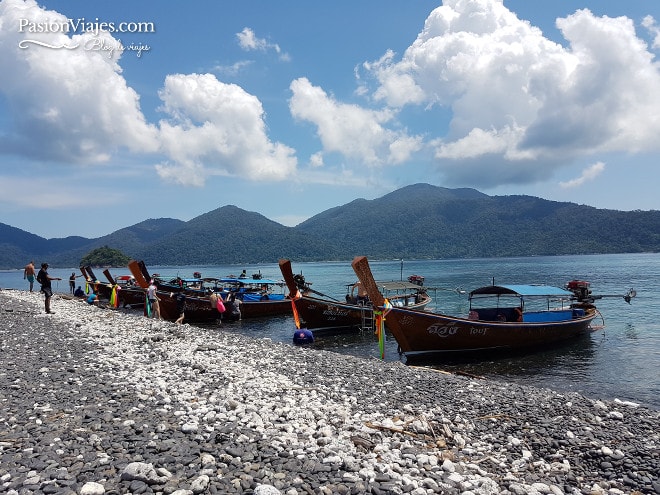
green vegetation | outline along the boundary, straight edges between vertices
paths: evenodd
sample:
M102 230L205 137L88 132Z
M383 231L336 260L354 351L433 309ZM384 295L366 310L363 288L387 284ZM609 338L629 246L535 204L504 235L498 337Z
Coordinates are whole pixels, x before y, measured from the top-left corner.
M80 266L105 267L123 267L127 266L131 259L131 258L120 251L116 249L111 248L107 246L100 247L93 250L83 257L80 261Z
M204 265L278 262L279 257L298 261L347 261L360 254L373 259L439 259L654 252L660 252L660 211L615 211L527 196L489 196L473 189L450 189L424 184L408 186L373 200L360 199L322 212L295 227L286 227L258 214L228 204L185 222L166 218L146 220L96 239L77 237L48 240L0 223L0 268L21 268L29 259L47 259L52 266L76 266L78 261L91 266L126 266L129 259L144 260L147 265Z

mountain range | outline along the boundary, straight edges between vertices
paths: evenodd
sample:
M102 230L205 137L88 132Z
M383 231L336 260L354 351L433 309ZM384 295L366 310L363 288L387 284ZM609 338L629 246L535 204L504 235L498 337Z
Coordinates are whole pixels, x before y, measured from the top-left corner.
M660 252L660 211L622 211L601 209L573 203L552 201L530 196L490 196L470 188L451 189L425 184L414 184L373 200L360 199L322 212L294 227L284 226L261 215L228 204L185 222L170 218L150 219L95 239L73 236L64 238L46 239L0 222L0 269L22 268L28 260L48 261L51 266L77 266L84 255L96 247L109 246L150 265L202 265L274 262L283 257L297 261L350 260L357 254L376 259L427 259L647 252Z

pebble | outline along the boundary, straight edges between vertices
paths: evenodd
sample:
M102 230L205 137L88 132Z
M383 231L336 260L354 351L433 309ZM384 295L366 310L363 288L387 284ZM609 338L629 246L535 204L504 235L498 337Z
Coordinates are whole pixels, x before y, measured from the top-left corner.
M124 493L170 495L224 494L285 495L322 494L472 494L635 495L660 493L660 413L634 403L588 399L583 396L408 367L399 362L383 362L241 336L220 328L203 328L151 320L130 311L104 309L56 295L51 303L56 314L45 315L40 294L0 289L0 492L15 495L38 493L97 495Z

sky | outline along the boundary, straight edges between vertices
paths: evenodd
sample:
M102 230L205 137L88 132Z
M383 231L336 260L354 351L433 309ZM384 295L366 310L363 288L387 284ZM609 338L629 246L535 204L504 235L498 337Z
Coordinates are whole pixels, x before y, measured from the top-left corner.
M49 239L74 235L95 238L151 218L189 219L230 204L292 227L313 215L360 198L373 199L410 184L426 183L449 188L470 187L490 195L522 194L616 210L660 210L660 2L656 0L537 0L338 0L331 2L117 0L112 2L0 0L0 222Z

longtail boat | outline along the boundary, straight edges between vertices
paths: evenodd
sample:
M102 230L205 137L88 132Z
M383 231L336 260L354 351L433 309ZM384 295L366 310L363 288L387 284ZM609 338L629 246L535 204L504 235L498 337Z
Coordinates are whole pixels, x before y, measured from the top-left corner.
M190 288L183 287L183 284L165 284L156 279L152 278L142 261L131 260L128 266L137 284L146 291L149 287L151 279L154 280L158 289L156 293L159 300L159 305L161 318L170 321L176 321L179 316L177 305L176 296L179 292L185 292L186 297L185 306L185 321L192 323L211 323L220 320L221 316L216 306L211 301L207 293Z
M293 274L290 260L280 259L278 265L289 290L289 297L293 302L293 310L297 328L305 328L311 331L315 336L324 335L374 330L373 306L371 300L363 290L360 282L349 284L343 301L314 290L301 274ZM389 295L392 304L422 310L431 302L431 298L423 286L418 284L404 281L387 281L378 283L379 290Z
M179 316L176 298L177 293L184 292L186 297L185 306L185 321L191 323L212 323L222 318L216 303L218 296L225 300L230 295L241 300L240 310L242 318L264 317L287 314L290 312L291 306L285 295L274 292L273 287L284 286L284 283L269 279L259 278L223 277L225 278L201 278L201 273L195 273L191 279L177 277L168 281L150 274L142 261L132 260L128 266L138 285L146 290L153 278L157 287L161 317L174 322Z
M232 276L217 278L208 277L203 279L205 286L213 293L221 295L225 300L230 295L241 301L241 312L242 318L264 317L289 314L291 309L291 303L282 289L287 286L281 281L264 278L253 274L253 277L236 277Z
M145 300L145 290L138 286L135 282L134 276L124 275L113 277L108 268L102 272L111 285L113 292L110 297L110 302L114 303L115 307L137 307L143 305Z
M352 266L356 274L367 290L370 298L382 313L386 329L397 341L400 351L409 359L424 359L441 356L483 354L505 351L524 351L541 348L569 340L599 329L591 323L600 314L593 303L595 299L606 297L623 297L628 303L635 294L633 288L624 295L608 295L596 296L591 293L588 282L575 280L570 282L563 288L541 285L493 285L479 288L470 292L470 312L463 317L449 315L394 306L382 295L374 279L366 256L354 258Z
M92 291L96 294L101 298L109 300L112 294L112 285L106 282L99 280L94 273L91 266L81 266L80 270L86 282L88 290L86 292Z

